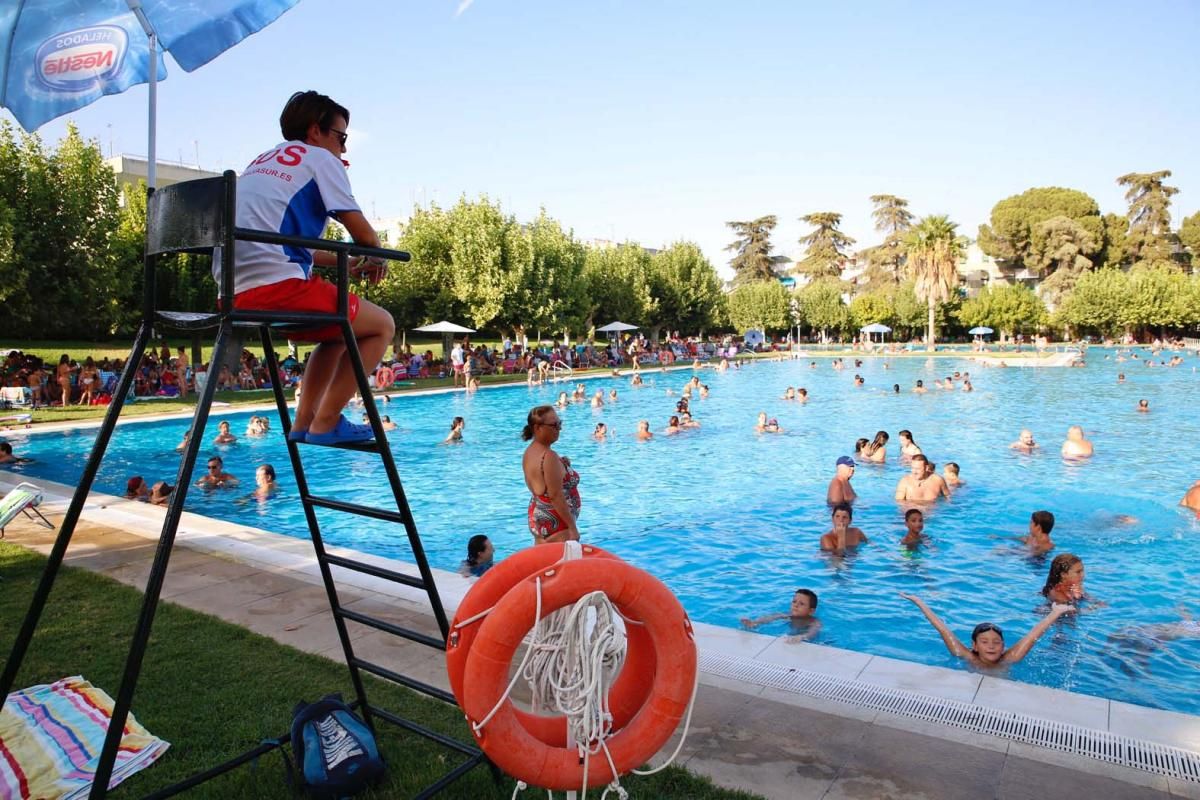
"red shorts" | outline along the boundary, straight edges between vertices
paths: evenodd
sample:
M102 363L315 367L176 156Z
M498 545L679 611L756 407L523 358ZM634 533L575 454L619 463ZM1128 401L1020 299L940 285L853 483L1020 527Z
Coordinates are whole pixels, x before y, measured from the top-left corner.
M253 288L235 295L234 307L238 309L283 310L328 313L337 313L337 286L317 275L307 280L295 278ZM288 338L297 341L314 342L343 341L342 331L339 325L327 325L321 328L301 331L288 331ZM352 293L348 293L348 312L351 323L355 320L359 307L359 297Z

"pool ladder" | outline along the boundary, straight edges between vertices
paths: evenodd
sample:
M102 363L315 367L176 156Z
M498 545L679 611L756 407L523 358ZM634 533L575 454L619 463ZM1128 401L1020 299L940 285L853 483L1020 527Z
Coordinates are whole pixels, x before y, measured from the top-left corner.
M408 253L235 227L236 175L229 170L220 177L179 183L152 192L148 198L143 317L129 356L39 582L0 679L0 698L9 695L121 413L130 393L138 367L157 326L192 331L217 328L209 371L217 371L241 331L258 330L284 436L292 429L271 331L305 330L330 325L340 328L374 436L374 441L332 445L338 449L375 453L381 458L396 509L370 507L311 493L297 442L286 442L319 569L356 696L353 704L371 727L379 718L467 757L415 797L431 797L480 764L488 764L495 779L499 774L479 749L369 703L361 673L365 672L450 704L457 704L450 692L356 656L346 624L351 621L443 652L449 624L374 401L348 315L349 257L358 255L408 262ZM163 311L156 306L155 275L157 259L161 254L220 251L222 263L221 297L232 297L234 241L254 241L337 253L338 312L332 313L223 309L214 313ZM202 388L147 582L144 597L89 797L104 799L146 650L166 571L218 382L210 378ZM381 520L403 526L419 574L412 575L326 551L316 512L318 508ZM425 591L440 635L413 630L342 606L332 571L336 567ZM290 738L286 734L149 795L153 798L169 797L207 781L280 747Z

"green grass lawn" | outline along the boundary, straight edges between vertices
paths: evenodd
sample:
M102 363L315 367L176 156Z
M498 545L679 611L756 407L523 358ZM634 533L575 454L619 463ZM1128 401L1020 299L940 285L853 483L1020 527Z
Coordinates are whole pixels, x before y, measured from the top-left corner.
M347 668L339 663L301 652L215 618L164 602L159 609L133 706L138 721L172 745L158 763L121 785L118 797L139 797L250 749L260 741L287 732L294 703L337 691L352 696ZM140 592L100 575L66 567L60 575L18 679L19 686L31 686L78 674L115 696L141 597ZM463 759L458 755L380 721L380 746L388 765L388 781L363 797L409 798ZM46 560L16 545L0 541L0 657L5 658ZM466 742L472 740L458 709L367 676L372 703ZM294 798L283 781L280 755L271 752L254 767L245 766L190 791L186 797L231 799ZM672 767L656 775L623 780L633 797L750 800L755 795L721 789L683 769ZM508 777L496 786L487 767L476 768L441 795L448 798L510 798L514 784Z

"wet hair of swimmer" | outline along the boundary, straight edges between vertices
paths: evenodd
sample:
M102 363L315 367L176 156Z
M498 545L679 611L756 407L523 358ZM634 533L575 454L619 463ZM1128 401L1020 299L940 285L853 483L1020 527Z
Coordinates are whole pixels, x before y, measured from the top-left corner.
M954 462L947 462L944 467L944 471L954 475L958 475L960 471L959 465Z
M594 433L598 433L606 431L606 423L600 422L595 425Z
M871 443L872 449L877 449L887 444L889 440L889 434L885 431L879 430Z
M457 416L453 418L451 425L451 430L452 430L464 424L465 420L462 416Z
M1054 558L1051 564L1046 582L1041 592L1043 596L1048 596L1051 590L1060 584L1064 575L1076 564L1081 563L1082 559L1072 553L1062 553Z
M467 561L473 566L477 566L479 557L485 549L488 542L488 537L482 534L472 535L468 541L467 550Z
M910 442L914 442L911 431L904 429L898 432L898 436L903 439L906 439ZM922 385L920 381L918 381L918 385Z
M906 521L907 521L915 516L919 516L923 517L923 512L919 509L913 508L906 511L904 517Z
M997 633L1003 641L1003 631L996 625L990 622L984 622L975 626L972 632L971 639L973 645L979 636L989 631Z
M804 588L795 590L794 595L802 595L807 597L810 601L810 606L813 611L817 609L819 601L817 594L812 590Z
M679 426L680 420L678 416L673 415L670 417L669 424L670 426L677 427Z
M527 421L522 431L521 437L525 441L530 441L533 437L535 426L542 420L547 413L555 411L551 405L540 405L531 409L527 416Z
M836 515L840 511L845 511L848 515L851 522L853 518L853 510L850 504L846 503L838 503L831 508L831 516Z
M1047 535L1053 530L1055 523L1055 517L1051 512L1044 510L1040 510L1031 513L1031 521L1041 529Z
M860 438L856 440L855 449L855 453L857 454L861 453L863 447L869 444L869 440L865 438Z
M276 481L276 473L272 465L268 464L262 464L258 469L262 470L265 475L272 481Z

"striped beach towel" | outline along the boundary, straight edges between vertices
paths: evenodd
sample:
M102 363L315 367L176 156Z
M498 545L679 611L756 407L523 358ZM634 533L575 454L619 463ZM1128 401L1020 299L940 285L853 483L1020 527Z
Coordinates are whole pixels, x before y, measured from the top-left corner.
M0 798L85 798L90 790L114 702L107 694L78 675L11 693L0 712ZM108 788L113 788L130 776L151 764L167 750L169 744L149 733L129 714Z

